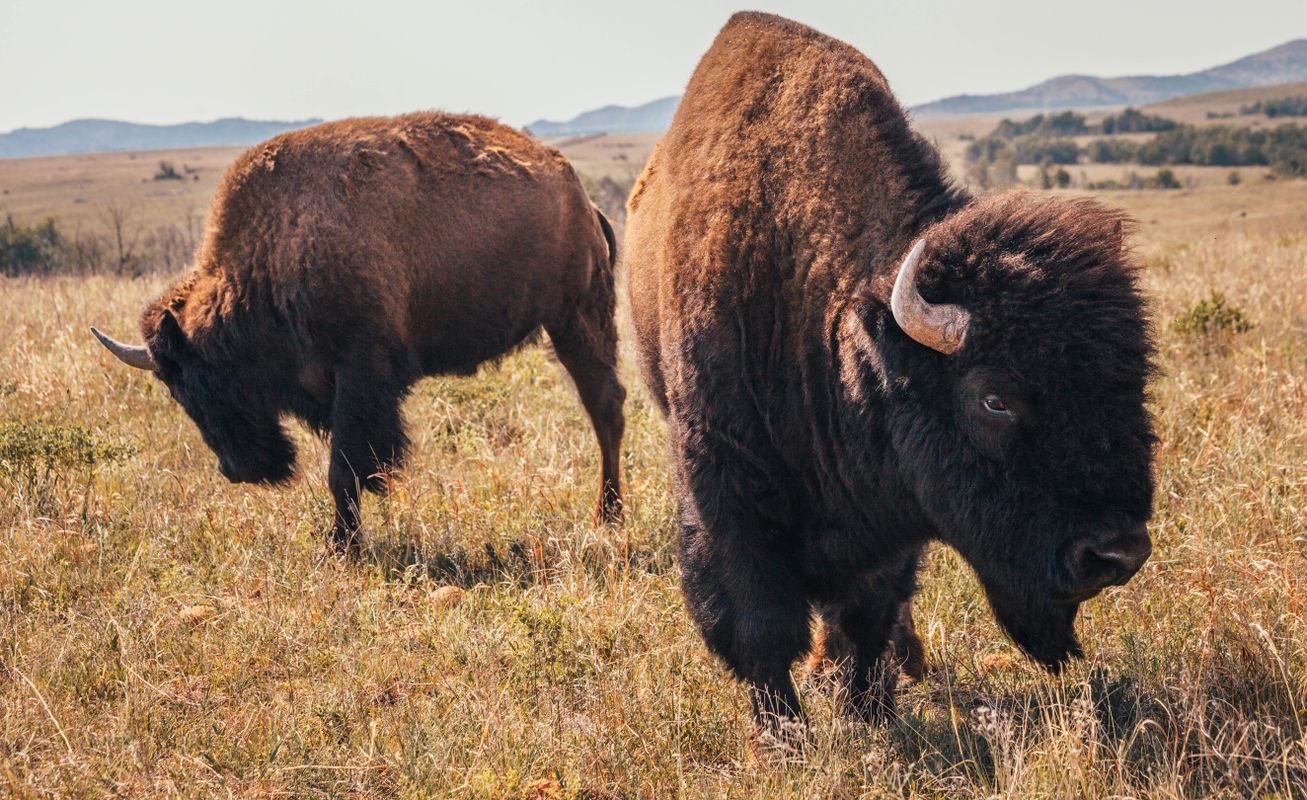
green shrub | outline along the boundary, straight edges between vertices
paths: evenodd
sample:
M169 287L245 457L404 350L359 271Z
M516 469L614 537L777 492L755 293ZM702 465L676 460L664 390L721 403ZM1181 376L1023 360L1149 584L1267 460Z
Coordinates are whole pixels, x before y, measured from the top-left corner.
M1171 169L1162 168L1153 177L1145 177L1132 170L1120 180L1110 179L1085 184L1085 188L1099 191L1122 190L1164 189L1175 189L1182 188L1182 184Z
M1175 189L1182 188L1182 184L1171 169L1167 168L1163 168L1158 170L1155 176L1147 181L1145 188L1170 189Z
M1184 335L1212 337L1243 333L1253 328L1254 324L1244 310L1237 305L1227 304L1224 294L1213 289L1209 296L1201 300L1175 318L1170 325L1171 330Z
M1045 137L1061 137L1083 135L1091 132L1084 116L1071 111L1067 111L1047 116L1040 114L1023 121L1016 121L1004 118L990 135L995 137L1012 139L1023 136L1034 135Z
M1045 162L1056 164L1075 164L1081 151L1073 140L1065 138L1049 138L1038 135L1028 135L1009 139L993 136L981 138L968 145L965 155L968 164L984 163L991 164L1010 159L1014 164L1039 164Z
M0 226L0 274L11 277L29 274L49 274L59 267L63 239L52 217L30 226L17 224L11 215L7 215L4 224Z
M1125 133L1160 132L1176 128L1178 123L1171 119L1163 117L1145 114L1133 108L1127 108L1123 112L1105 118L1098 128L1104 134L1109 135Z
M64 426L38 421L21 419L0 423L0 480L15 483L29 491L48 488L54 478L65 472L78 472L89 474L97 465L119 461L132 454L127 446L105 442L80 425Z
M183 180L182 174L178 172L173 163L168 161L160 161L158 170L153 177L154 181L167 180Z
M1045 162L1062 165L1077 163L1080 151L1078 146L1072 139L1032 137L1020 137L1013 141L1016 163L1021 164L1037 164Z
M1088 160L1094 163L1126 163L1134 161L1137 155L1137 145L1131 141L1116 139L1098 139L1089 143L1085 149Z

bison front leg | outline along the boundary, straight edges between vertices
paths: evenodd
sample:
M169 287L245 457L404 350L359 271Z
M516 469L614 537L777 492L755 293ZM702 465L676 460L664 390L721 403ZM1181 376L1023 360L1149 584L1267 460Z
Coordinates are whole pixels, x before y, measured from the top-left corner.
M785 528L760 513L758 508L774 507L776 494L756 486L740 491L740 478L749 487L753 470L743 462L720 453L700 456L678 466L678 511L680 518L682 587L689 612L709 648L748 686L755 726L750 742L754 751L767 756L796 754L804 739L804 715L789 669L808 649L810 612L795 541ZM725 456L733 466L722 463Z
M338 379L331 428L331 452L328 480L335 507L335 521L327 536L328 548L353 556L359 551L360 495L362 488L380 494L387 490L390 474L402 458L407 445L400 414L400 402L404 389L372 376L352 376Z
M916 634L911 612L911 598L914 592L918 553L913 551L903 564L868 578L846 597L821 605L818 609L822 626L812 662L830 662L836 677L836 696L843 706L856 715L870 722L885 721L895 714L896 689L901 673L920 680L924 671L924 649Z

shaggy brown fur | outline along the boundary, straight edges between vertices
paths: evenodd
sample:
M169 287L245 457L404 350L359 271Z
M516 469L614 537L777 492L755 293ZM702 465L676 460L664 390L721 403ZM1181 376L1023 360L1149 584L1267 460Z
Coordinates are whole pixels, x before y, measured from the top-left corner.
M615 251L607 221L592 207L574 171L558 151L484 117L419 113L393 118L350 119L289 133L248 150L230 169L213 201L211 222L194 270L144 311L141 327L162 379L196 422L230 480L276 482L290 475L294 454L279 421L289 414L331 434L330 486L337 510L330 540L342 548L356 543L359 486L380 491L407 443L400 420L400 402L411 385L424 374L467 373L512 349L543 325L561 361L573 377L599 438L602 460L599 518L614 521L620 510L619 458L624 393L616 375L613 270Z
M682 582L689 610L709 646L748 685L759 723L801 713L789 668L810 646L810 614L822 621L832 653L845 664L842 695L856 712L876 718L891 711L898 673L922 674L922 650L909 610L920 552L932 538L952 544L975 567L1001 624L1029 654L1054 668L1079 651L1072 624L1080 601L1130 576L1149 552L1144 525L1151 511L1151 427L1142 401L1152 345L1118 215L1088 201L1061 202L1020 195L975 199L951 186L937 151L913 131L879 70L856 49L795 23L762 13L733 16L699 64L671 126L630 197L626 244L628 280L642 371L669 424L681 534ZM927 302L960 304L972 317L965 344L948 356L906 336L888 307L902 258L918 237L926 241L917 284Z

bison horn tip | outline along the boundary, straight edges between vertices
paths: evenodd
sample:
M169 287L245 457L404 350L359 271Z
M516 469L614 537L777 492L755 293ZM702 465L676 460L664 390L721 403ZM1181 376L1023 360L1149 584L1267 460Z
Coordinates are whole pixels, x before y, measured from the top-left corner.
M126 345L115 340L92 326L89 330L103 345L107 349L121 361L131 367L152 371L157 371L157 365L147 347L138 345Z
M925 239L918 239L905 258L900 268L893 287L891 299L891 312L897 324L911 338L930 348L947 355L953 353L963 345L971 315L962 306L951 304L933 304L926 301L917 290L917 271L920 257L925 246Z

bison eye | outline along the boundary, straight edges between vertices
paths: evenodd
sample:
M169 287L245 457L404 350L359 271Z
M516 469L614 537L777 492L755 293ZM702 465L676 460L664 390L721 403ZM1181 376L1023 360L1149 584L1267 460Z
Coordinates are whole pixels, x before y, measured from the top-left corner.
M1008 408L1002 398L994 394L984 396L983 403L986 412L992 416L1006 419L1012 417L1012 413Z

